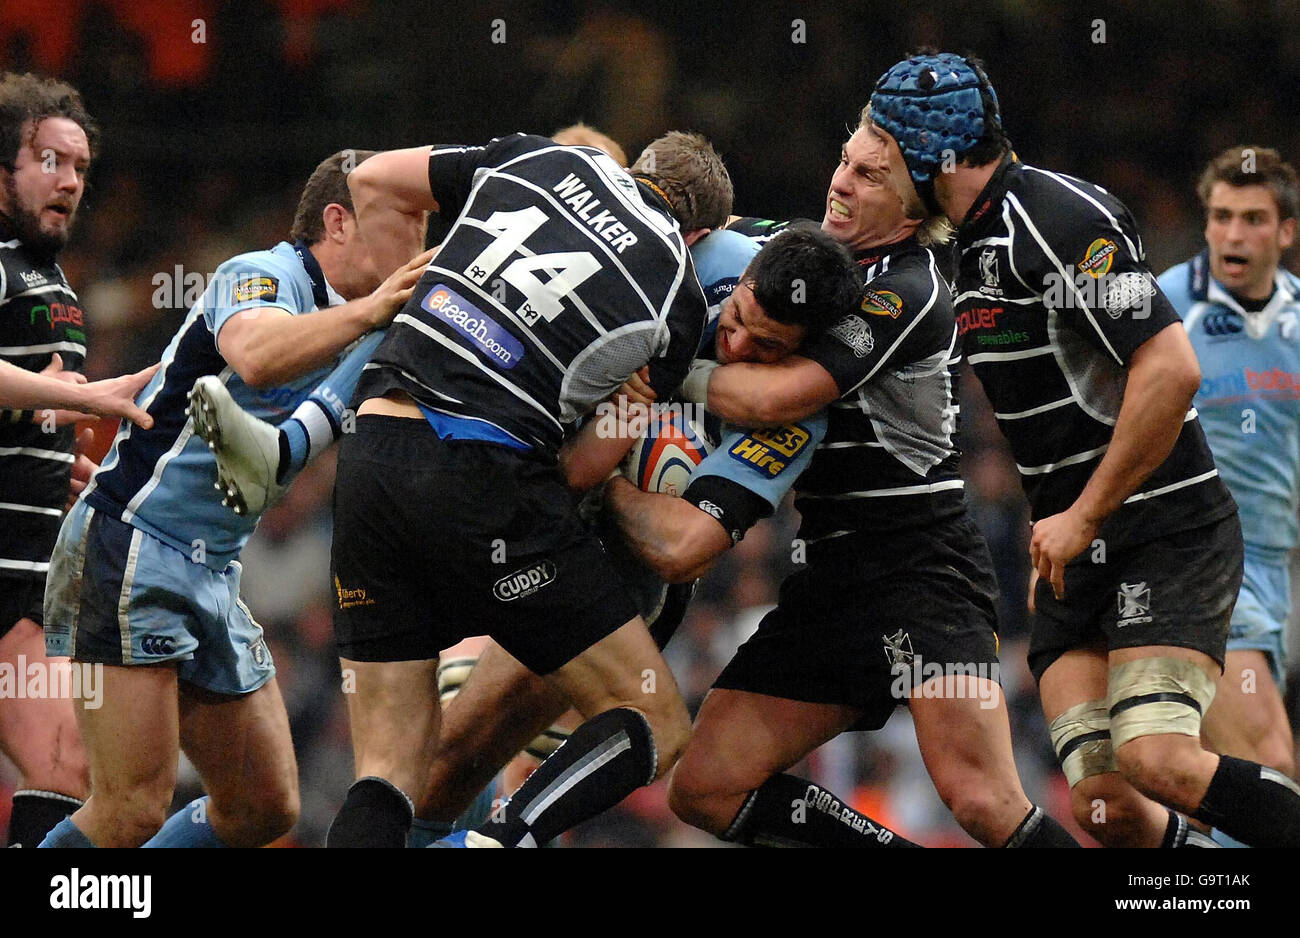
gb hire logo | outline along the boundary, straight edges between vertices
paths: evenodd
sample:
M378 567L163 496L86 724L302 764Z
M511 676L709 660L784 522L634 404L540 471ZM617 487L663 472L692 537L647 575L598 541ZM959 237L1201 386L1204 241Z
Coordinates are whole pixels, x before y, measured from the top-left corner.
M750 468L773 477L779 475L789 463L809 442L810 434L803 427L792 424L777 428L749 433L732 446L728 452L730 456Z
M532 594L553 582L557 574L555 565L551 560L547 559L502 578L493 585L493 593L501 602L509 602Z
M1095 278L1099 278L1110 270L1117 248L1116 242L1104 238L1097 238L1090 244L1085 253L1085 257L1077 266L1080 271L1090 275Z
M507 370L514 368L524 356L524 348L520 342L493 320L459 294L445 285L437 284L420 304L423 308L454 327L473 343L475 349L492 364Z

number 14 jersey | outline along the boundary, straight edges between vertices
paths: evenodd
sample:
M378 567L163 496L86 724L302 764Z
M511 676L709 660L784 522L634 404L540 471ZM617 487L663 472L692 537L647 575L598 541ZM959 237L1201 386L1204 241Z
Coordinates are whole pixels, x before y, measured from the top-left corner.
M443 146L433 148L429 166L430 188L444 217L457 217L439 251L369 363L357 389L356 403L401 388L427 408L458 418L486 422L525 445L554 453L562 443L563 426L592 409L643 365L650 364L651 384L663 400L682 382L700 340L708 309L683 236L663 197L596 149L560 146L546 138L516 134L479 147Z

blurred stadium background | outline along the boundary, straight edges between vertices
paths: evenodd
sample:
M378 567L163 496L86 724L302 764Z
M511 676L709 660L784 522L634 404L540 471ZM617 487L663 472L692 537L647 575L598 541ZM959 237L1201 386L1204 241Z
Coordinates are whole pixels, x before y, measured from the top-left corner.
M882 70L921 42L982 55L1002 101L1007 129L1023 159L1106 185L1134 210L1157 273L1200 249L1202 218L1193 190L1194 177L1211 155L1236 142L1271 146L1300 161L1300 5L1280 0L1065 4L1019 0L919 4L890 2L663 3L305 0L0 0L0 68L56 75L76 84L105 132L64 268L88 312L88 372L96 378L134 370L155 361L185 312L159 275L210 271L232 254L269 246L285 237L301 184L319 159L343 147L384 148L434 142L473 142L520 129L545 134L579 118L606 131L632 155L665 129L697 129L714 139L734 175L737 212L776 218L819 215L842 140ZM318 845L353 775L332 635L328 575L332 456L312 468L265 518L245 553L245 599L267 630L289 710L301 771L303 819L282 845ZM966 393L962 411L968 497L995 553L1002 582L1002 662L1021 774L1031 797L1066 822L1067 798L1024 659L1028 515L987 406ZM742 637L755 625L789 568L797 516L790 509L753 531L706 579L668 655L693 710ZM970 844L938 800L919 759L905 710L881 732L844 736L813 755L805 772L926 845ZM691 845L717 842L675 821L657 785L574 832L568 842L586 845ZM0 757L0 811L7 811L15 773ZM196 779L184 769L177 804L196 796ZM1297 723L1294 690L1287 708Z

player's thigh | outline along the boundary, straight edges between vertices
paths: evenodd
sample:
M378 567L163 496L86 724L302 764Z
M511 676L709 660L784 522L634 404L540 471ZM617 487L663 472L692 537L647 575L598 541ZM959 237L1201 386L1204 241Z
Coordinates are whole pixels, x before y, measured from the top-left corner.
M184 682L180 684L180 745L199 773L208 792L218 804L227 805L258 801L296 804L298 788L297 767L287 714L277 682L273 677L254 692L235 696L220 694Z
M174 663L132 666L104 665L102 673L102 705L96 708L76 708L77 723L90 763L93 796L97 799L114 801L139 790L147 790L170 801L176 778L179 740L178 682Z
M1227 651L1224 672L1219 681L1215 698L1203 721L1202 734L1209 747L1219 753L1257 761L1292 774L1294 770L1294 746L1292 733L1280 692L1273 679L1266 653L1259 650Z
M569 708L568 698L555 686L533 673L496 643L488 640L464 683L445 708L438 757L459 753L496 757L489 760L500 766L548 727Z
M987 790L1023 796L1013 756L1009 720L1001 686L991 678L965 675L933 678L914 691L909 703L919 747L932 780L946 801L953 795L975 785Z
M86 755L77 730L74 708L86 704L95 707L99 686L79 682L80 697L76 700L58 688L73 689L71 682L58 677L56 672L73 666L65 659L51 659L46 656L42 628L31 619L22 618L0 640L0 667L10 669L16 680L25 680L31 665L41 669L48 690L45 696L12 695L0 701L0 748L17 767L24 787L48 789L84 798L88 788L88 771Z
M1096 644L1088 647L1072 649L1059 656L1043 673L1039 682L1040 699L1047 722L1051 724L1066 711L1085 702L1106 699L1108 690L1109 662L1104 645Z
M828 740L847 730L861 717L861 710L843 704L815 703L717 687L708 693L697 715L690 741L674 773L672 783L679 795L735 794L751 791L772 776L789 768Z
M587 718L617 707L629 707L645 712L653 724L658 720L689 727L689 717L673 676L643 620L638 616L595 643L546 676L548 681L573 703L578 712Z

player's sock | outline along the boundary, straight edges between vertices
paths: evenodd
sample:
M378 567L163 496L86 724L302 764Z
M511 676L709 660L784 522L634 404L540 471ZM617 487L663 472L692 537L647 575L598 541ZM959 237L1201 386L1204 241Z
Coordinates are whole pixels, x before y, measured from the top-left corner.
M310 394L279 427L280 460L275 481L281 485L296 476L304 467L332 444L342 433L346 404L353 394L364 366L385 336L385 331L368 333L347 352L336 367Z
M51 791L33 790L18 790L13 795L7 847L35 848L59 822L81 806L82 802L74 797Z
M1071 836L1061 824L1037 806L1033 806L1009 839L1003 846L1007 848L1059 848L1080 847L1079 843Z
M653 737L645 716L630 708L613 708L585 722L572 733L566 743L543 762L495 816L477 830L507 847L537 846L616 805L635 790L650 783L656 775L657 759Z
M345 801L328 831L326 846L332 848L367 847L403 848L406 844L408 831L414 815L414 807L409 797L385 779L368 776L355 782L348 791Z
M1212 848L1220 846L1215 841L1189 824L1184 816L1170 809L1168 824L1160 848Z
M70 817L65 817L54 826L38 846L42 848L91 848L95 846L83 832L72 822Z
M415 816L408 832L406 843L407 848L427 848L439 840L451 834L456 828L454 822L427 820Z
M751 793L721 839L750 846L769 847L849 847L853 848L914 847L921 846L896 834L877 822L853 810L833 794L806 780L787 774L778 774L770 778Z
M141 846L147 848L224 848L228 846L218 837L209 820L210 797L204 796L191 802L168 818L156 834Z
M1300 847L1300 785L1277 770L1230 756L1220 756L1220 761L1206 793L1194 817L1253 847Z

